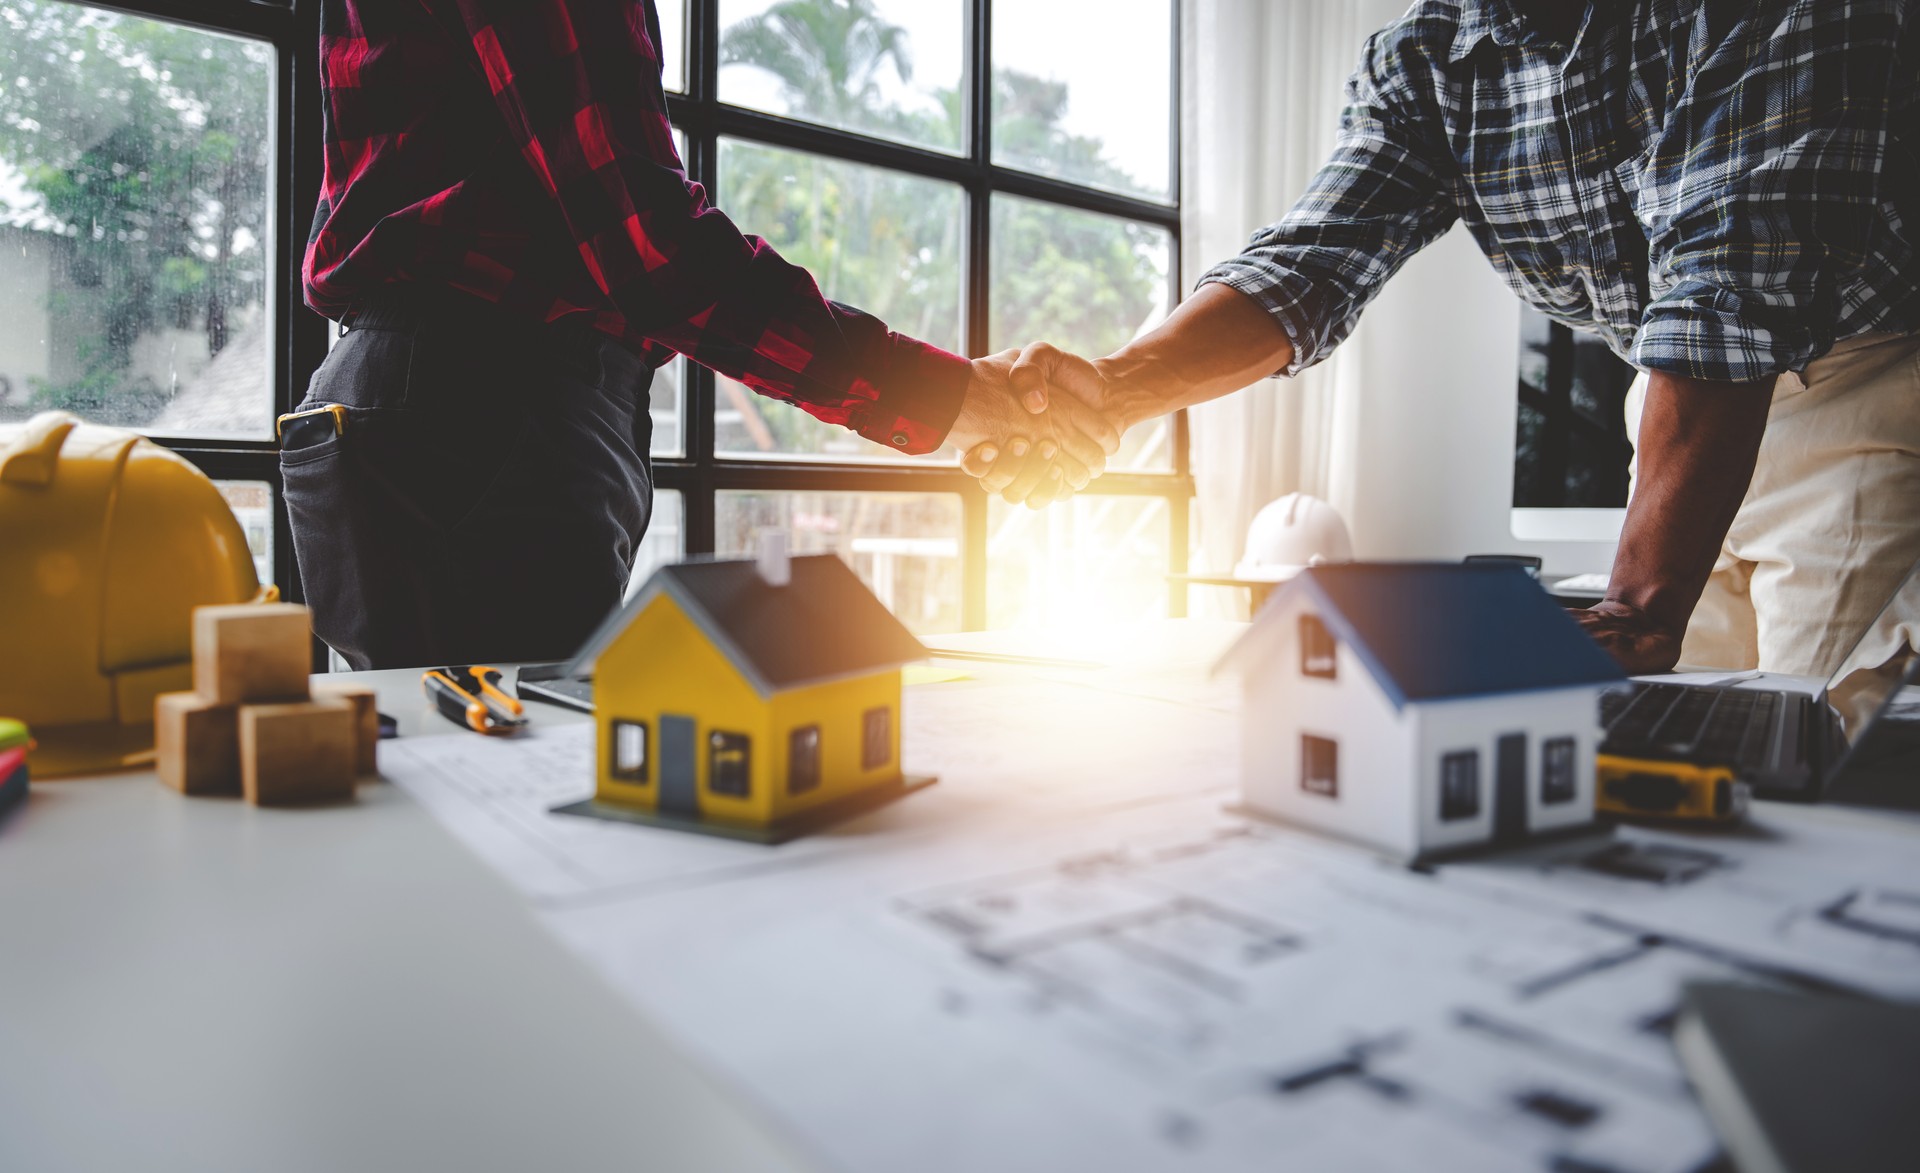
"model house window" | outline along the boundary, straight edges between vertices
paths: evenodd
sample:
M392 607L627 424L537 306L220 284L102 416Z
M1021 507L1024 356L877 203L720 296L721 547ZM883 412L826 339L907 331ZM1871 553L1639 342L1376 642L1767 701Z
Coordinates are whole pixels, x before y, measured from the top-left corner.
M891 710L885 706L867 710L863 716L862 769L869 770L883 768L892 761L892 731Z
M1569 802L1575 798L1577 788L1575 762L1576 742L1571 736L1546 740L1542 747L1541 799L1543 804L1559 804Z
M792 730L789 737L787 790L789 794L802 794L817 788L821 780L820 759L821 731L816 724Z
M1336 640L1317 616L1303 613L1299 618L1300 670L1303 676L1330 679L1336 679Z
M1338 758L1338 744L1335 740L1304 733L1301 740L1301 790L1337 799L1339 791Z
M709 790L714 794L745 798L751 792L750 743L748 736L741 733L716 731L710 735Z
M610 774L615 780L628 783L645 783L649 780L648 765L648 729L645 723L615 719L612 726Z
M1481 809L1479 755L1476 749L1443 754L1441 761L1439 799L1441 821L1456 821L1476 817Z

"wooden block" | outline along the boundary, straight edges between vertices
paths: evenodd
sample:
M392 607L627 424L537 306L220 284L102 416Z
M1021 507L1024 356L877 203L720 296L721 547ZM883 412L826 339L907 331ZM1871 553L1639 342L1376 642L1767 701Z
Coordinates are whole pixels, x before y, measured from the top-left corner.
M375 690L365 686L320 681L313 684L314 698L344 701L353 707L355 716L356 772L362 776L378 774L377 754L380 732Z
M193 668L194 690L209 701L226 705L304 700L308 697L311 666L311 619L307 607L291 604L239 605L196 607L193 616Z
M260 806L347 801L354 794L355 718L353 707L342 700L321 700L240 706L239 713L239 752L243 792L248 801Z
M158 695L155 704L155 732L158 772L162 781L183 795L240 795L241 791L236 707L213 704L195 692L177 692Z

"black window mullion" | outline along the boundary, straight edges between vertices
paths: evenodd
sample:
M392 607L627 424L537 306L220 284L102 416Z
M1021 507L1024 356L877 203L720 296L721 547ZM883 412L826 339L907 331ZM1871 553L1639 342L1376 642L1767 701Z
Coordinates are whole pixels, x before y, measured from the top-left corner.
M685 366L683 417L683 450L689 463L687 480L680 485L684 552L690 555L713 553L717 538L717 500L715 440L716 377L710 369L690 361ZM686 161L692 177L706 188L718 204L718 128L714 117L720 53L719 0L688 0L688 95L684 105L689 116L681 122L691 157ZM680 103L670 100L670 112Z
M992 63L991 58L991 0L970 0L968 9L970 44L966 55L967 113L967 147L970 170L966 185L967 215L965 322L967 354L978 357L990 352L991 150ZM979 630L987 627L989 504L986 495L976 487L962 493L962 629Z

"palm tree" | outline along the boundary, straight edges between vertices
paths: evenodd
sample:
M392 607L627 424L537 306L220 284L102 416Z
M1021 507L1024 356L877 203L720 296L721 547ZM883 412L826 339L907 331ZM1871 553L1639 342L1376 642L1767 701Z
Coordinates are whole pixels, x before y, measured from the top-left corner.
M885 106L880 90L881 79L890 68L903 84L911 81L913 68L904 29L883 19L873 0L780 0L765 12L736 22L723 33L721 64L748 64L767 70L780 80L794 114L848 129L873 129Z

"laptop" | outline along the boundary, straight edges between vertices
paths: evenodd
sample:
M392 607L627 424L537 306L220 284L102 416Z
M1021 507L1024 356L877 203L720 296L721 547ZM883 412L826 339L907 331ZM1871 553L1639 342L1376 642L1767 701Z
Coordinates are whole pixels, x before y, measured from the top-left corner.
M570 663L525 664L518 671L515 687L516 695L523 700L533 700L590 713L594 710L594 690L592 674L574 675Z
M1888 665L1877 662L1883 653L1871 646L1872 637L1895 609L1920 617L1920 562L1915 565L1817 693L1737 687L1734 683L1681 684L1641 681L1603 697L1601 717L1605 732L1600 754L1727 766L1761 798L1816 801L1864 742L1870 729L1893 709L1913 708L1920 699L1920 653L1905 645Z

